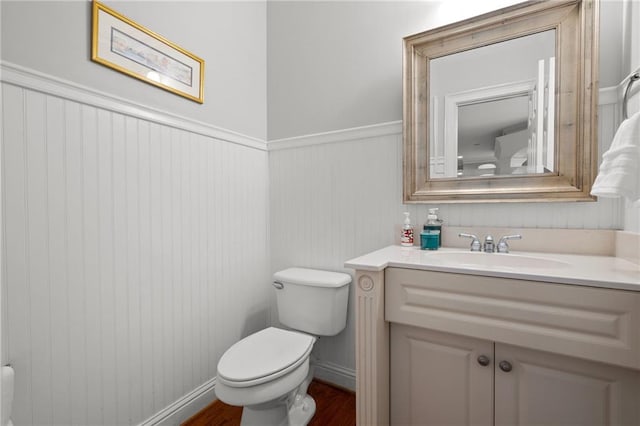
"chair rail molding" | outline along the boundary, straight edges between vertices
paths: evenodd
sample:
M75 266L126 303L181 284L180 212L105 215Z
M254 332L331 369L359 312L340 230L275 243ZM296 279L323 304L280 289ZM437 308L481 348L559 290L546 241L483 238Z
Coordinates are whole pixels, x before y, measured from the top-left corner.
M15 64L0 60L0 81L9 84L25 88L61 98L142 119L167 126L220 140L261 150L267 150L266 141L175 114L157 109L106 93Z

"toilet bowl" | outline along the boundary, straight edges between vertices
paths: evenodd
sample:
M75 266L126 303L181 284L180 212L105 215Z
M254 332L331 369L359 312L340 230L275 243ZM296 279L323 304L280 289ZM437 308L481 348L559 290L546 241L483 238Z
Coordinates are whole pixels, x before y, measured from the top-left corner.
M306 388L312 379L309 357L316 338L302 333L271 327L247 337L234 345L223 355L218 365L218 375L215 390L219 399L231 405L244 406L241 424L289 424L283 422L292 410L297 411L308 416L307 422L290 424L306 424L315 412L315 403L310 403L310 398L306 398Z
M230 405L243 406L241 425L301 425L306 425L315 413L315 401L306 393L313 376L313 367L310 362L310 355L318 336L329 336L337 334L345 328L348 296L348 288L351 278L348 274L299 268L291 268L274 274L274 284L277 294L279 321L294 330L270 327L248 336L231 346L219 360L215 391L217 398Z

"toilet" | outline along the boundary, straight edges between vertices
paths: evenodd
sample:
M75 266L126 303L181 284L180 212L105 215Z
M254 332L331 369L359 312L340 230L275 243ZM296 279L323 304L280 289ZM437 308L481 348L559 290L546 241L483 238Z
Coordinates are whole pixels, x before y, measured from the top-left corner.
M320 336L333 336L342 331L346 324L350 274L302 268L290 268L273 274L276 292L279 322L288 329L270 327L248 336L231 346L221 357L218 364L215 391L217 398L230 405L243 406L241 425L306 425L315 414L315 401L306 393L313 376L313 368L310 364L310 355L314 344Z

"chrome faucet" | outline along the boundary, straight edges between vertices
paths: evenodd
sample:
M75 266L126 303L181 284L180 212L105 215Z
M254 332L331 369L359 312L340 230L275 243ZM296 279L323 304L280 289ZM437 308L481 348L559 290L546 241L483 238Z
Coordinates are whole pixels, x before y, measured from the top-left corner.
M471 251L480 251L481 249L481 244L476 235L464 233L459 233L458 236L460 237L471 238L472 240L470 248Z
M489 253L493 253L495 250L495 246L493 238L491 235L487 235L485 238L483 246L483 251Z
M485 236L484 242L485 243L481 244L477 236L473 234L463 233L459 233L458 236L472 239L470 250L474 252L485 251L483 252L491 253L495 252L502 253L509 253L509 246L506 240L515 239L522 239L522 236L519 234L502 236L499 241L497 245L495 244L492 236L490 235Z
M497 248L497 252L500 253L509 253L509 245L507 244L507 240L512 239L522 239L522 237L519 233L514 235L509 235L501 237L498 243Z

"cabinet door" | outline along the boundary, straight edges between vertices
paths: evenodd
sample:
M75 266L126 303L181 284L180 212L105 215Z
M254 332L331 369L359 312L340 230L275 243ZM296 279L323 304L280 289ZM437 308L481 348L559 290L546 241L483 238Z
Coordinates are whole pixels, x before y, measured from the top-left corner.
M472 425L477 426L493 424L493 378L494 374L493 361L494 343L489 341L460 336L392 323L391 327L390 364L390 417L392 425ZM485 356L487 361L488 365L481 365L477 359L481 356Z
M554 425L559 426L619 425L640 426L640 372L584 360L496 343L495 348L495 422L497 426Z

